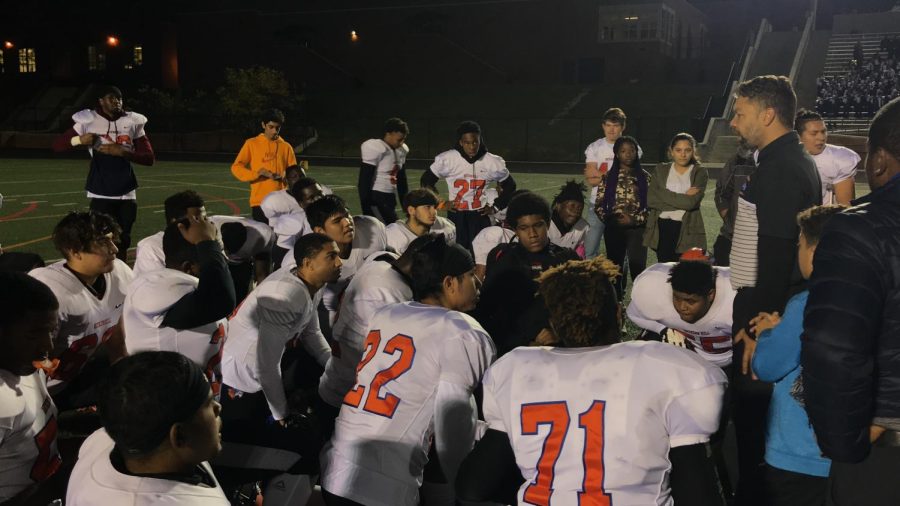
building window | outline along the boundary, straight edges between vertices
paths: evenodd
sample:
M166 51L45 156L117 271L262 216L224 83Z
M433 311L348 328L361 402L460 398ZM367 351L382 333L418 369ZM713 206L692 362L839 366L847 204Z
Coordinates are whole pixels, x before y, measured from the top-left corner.
M138 67L142 65L143 61L143 53L142 46L135 46L133 50L133 66Z
M34 48L21 48L18 50L19 70L20 73L32 73L36 72L36 57Z
M97 47L92 45L93 46L88 46L88 67L90 71L103 71L106 67L106 54Z
M5 65L4 52L1 48L0 51L0 74L6 73L5 72Z

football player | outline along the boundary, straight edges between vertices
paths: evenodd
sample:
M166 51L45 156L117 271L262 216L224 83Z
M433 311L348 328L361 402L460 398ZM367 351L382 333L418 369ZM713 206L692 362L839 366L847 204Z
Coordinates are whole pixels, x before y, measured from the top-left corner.
M548 235L551 242L558 246L574 250L580 258L585 258L585 243L584 239L590 228L586 220L581 217L584 207L584 193L586 189L583 184L570 180L560 188L560 192L554 197L552 204L552 213Z
M286 189L272 192L263 199L261 206L270 226L277 236L277 243L273 251L273 262L276 268L282 266L284 258L291 257L287 253L291 252L296 238L311 231L304 210L313 201L324 195L324 188L312 178L304 177L298 179Z
M186 226L195 222L195 218L206 218L206 210L203 198L193 190L186 190L167 197L164 202L164 214L167 226L173 223L180 222ZM148 236L138 242L133 270L135 277L147 272L166 268L165 257L163 251L163 229L156 233Z
M57 334L58 324L57 312L59 305L53 293L46 285L20 272L0 272L0 341L4 350L0 357L0 504L25 504L40 483L52 476L60 468L61 461L57 446L57 410L46 388L46 377L42 368L49 366L48 356L52 349L52 338Z
M409 126L399 118L390 118L384 123L382 139L368 139L361 146L361 163L358 181L358 190L363 215L376 217L387 226L398 220L396 211L397 195L402 203L408 192L408 183L404 165L410 148L404 143L409 134Z
M508 504L585 504L724 505L706 443L717 427L726 377L721 370L695 355L658 342L620 342L616 292L609 278L617 268L604 259L567 262L542 274L540 291L548 307L553 332L560 347L519 347L498 360L485 374L483 410L489 429L464 462L456 483L458 498L474 501L495 500Z
M496 155L489 153L483 142L480 125L472 121L464 121L457 129L457 144L454 148L439 154L432 165L422 176L420 182L421 186L435 190L435 185L439 179L446 178L450 195L451 206L447 217L455 224L457 233L457 243L470 250L472 241L479 231L491 224L490 215L498 209L504 209L516 187L516 183L510 174L503 159ZM492 206L488 206L482 196L492 182L498 182L502 190Z
M58 367L49 375L48 387L60 411L93 404L93 388L99 376L113 362L126 354L121 321L123 303L133 276L131 269L122 261L116 257L119 226L109 215L92 211L69 212L54 228L52 236L55 247L65 259L28 273L51 288L59 302L59 326L55 337L52 358L59 359ZM100 357L92 358L99 349L105 350Z
M325 502L330 505L411 506L419 504L419 491L432 439L443 476L452 484L462 459L474 443L476 415L473 392L496 353L491 339L477 322L463 313L473 308L478 295L477 280L471 255L459 245L447 245L442 235L414 256L411 273L415 301L389 305L376 312L370 323L363 358L358 367L355 386L345 395L332 439L323 450L321 482Z
M658 263L645 270L635 280L627 313L630 320L645 331L641 338L645 340L659 340L691 350L718 367L728 367L732 361L732 309L735 293L730 283L730 270L726 267L714 267L706 260L686 260L684 255L679 263ZM695 249L685 253L694 253Z
M196 506L229 506L228 502L208 462L222 450L220 407L201 368L182 354L172 352L156 351L139 353L125 358L112 367L99 396L97 408L103 427L88 437L80 448L78 459L69 482L65 503L72 506L130 505L139 506L158 504Z
M849 206L851 201L855 196L855 177L861 158L856 152L848 148L827 143L828 137L827 128L823 119L817 112L802 109L797 112L794 125L795 130L799 133L801 142L816 164L822 184L823 205L836 204Z
M132 163L149 166L154 164L155 156L144 127L148 119L141 114L123 109L122 93L116 86L103 86L98 95L98 107L77 112L72 117L74 125L55 140L53 147L58 152L82 146L86 147L91 156L90 168L86 183L87 197L91 200L89 209L111 215L121 229L118 239L118 257L125 261L131 241L131 230L137 216L136 189L138 185Z
M449 243L454 243L456 235L455 225L449 220L437 215L437 209L439 205L438 196L431 190L427 188L419 188L408 193L402 201L407 218L404 222L396 221L388 225L385 230L387 243L396 253L402 254L414 239L430 232L443 234Z
M271 253L274 246L276 237L273 231L269 226L247 217L220 215L209 216L209 220L218 228L231 277L234 285L236 300L240 301L244 299L254 283L261 283L271 272Z
M125 301L123 318L127 350L131 353L142 351L174 351L186 356L205 370L210 381L215 385L214 389L218 394L220 352L225 336L228 316L234 309L236 302L235 292L225 259L218 241L215 224L204 218L191 218L195 221L189 228L181 223L170 224L166 229L163 244L167 268L146 273L136 278L131 284Z

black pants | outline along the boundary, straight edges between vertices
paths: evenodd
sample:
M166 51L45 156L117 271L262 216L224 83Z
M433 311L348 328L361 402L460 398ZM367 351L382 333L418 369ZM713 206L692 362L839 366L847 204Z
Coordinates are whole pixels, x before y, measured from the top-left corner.
M738 481L736 493L736 506L768 504L765 494L765 481L764 476L765 434L767 423L767 416L772 390L772 385L753 379L751 375L741 373L741 366L745 345L743 341L733 346L733 371L730 385L732 389L732 413L735 429L738 457ZM734 322L733 335L737 334L744 324L753 316L751 307L753 288L741 288L735 298L733 308L733 318Z
M348 499L329 493L326 489L321 489L322 497L324 501L327 506L364 506L361 504Z
M647 248L643 246L643 237L645 230L645 226L635 227L622 227L608 222L604 234L604 241L606 248L607 258L616 264L622 269L623 275L617 278L616 285L617 295L620 301L624 298L627 284L624 263L627 255L630 274L632 281L646 268Z
M900 447L880 447L876 442L867 458L863 461L855 464L832 462L828 486L828 506L854 506L858 505L873 506L894 506L900 503L900 482L897 478L898 469L900 469Z
M126 200L104 199L92 198L90 204L90 209L97 212L101 212L110 215L118 224L122 230L118 246L119 250L116 257L124 261L127 257L127 253L131 243L131 232L133 225L136 220L137 208L136 200Z
M397 200L394 193L385 193L372 190L371 195L372 205L370 209L364 209L364 214L376 217L386 225L396 222L398 218L396 211Z
M472 241L479 232L490 225L490 217L482 215L480 211L452 211L447 213L447 218L456 226L456 243L465 248L472 251Z
M251 206L251 216L254 220L262 223L269 224L268 218L265 215L263 211L260 206Z
M678 256L676 249L681 230L682 222L674 220L660 218L657 222L658 230L658 242L656 251L658 262L673 262L678 260Z
M825 506L828 485L828 478L808 475L777 468L767 465L765 471L766 489L770 506Z
M289 254L294 254L291 250L275 245L273 247L272 253L273 271L281 268L284 257Z
M722 235L718 235L713 247L714 266L726 267L730 265L730 254L732 243L730 239Z

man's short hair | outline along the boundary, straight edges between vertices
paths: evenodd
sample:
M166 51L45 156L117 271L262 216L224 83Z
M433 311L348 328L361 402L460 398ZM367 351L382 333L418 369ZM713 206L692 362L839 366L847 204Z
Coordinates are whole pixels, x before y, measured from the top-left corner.
M284 113L280 110L275 108L265 109L261 114L261 121L263 124L273 122L284 125L285 121L285 117Z
M618 273L618 268L603 256L588 260L570 261L547 270L539 278L539 292L543 298L549 314L549 321L555 335L568 347L580 347L612 344L620 341L620 331L618 317L618 301L611 277Z
M199 262L199 253L196 246L185 239L178 227L178 223L170 223L165 229L163 235L163 251L165 258L165 264L167 268L180 270L182 265L186 262L193 264ZM199 224L193 224L190 226L199 226Z
M460 123L456 130L457 138L461 139L463 135L469 133L473 133L480 136L482 132L480 125L474 121L468 120Z
M290 177L292 173L296 172L302 174L303 172L303 168L299 165L294 164L296 165L291 165L286 168L285 171L285 177L286 179Z
M165 351L147 351L125 357L113 365L99 388L97 403L98 413L102 424L120 452L127 456L147 455L157 449L168 437L172 425L189 421L207 401L210 387L200 367L181 353Z
M58 309L59 305L56 297L49 287L37 279L22 272L6 271L0 273L0 321L0 328L6 328L19 322L30 316L28 312L39 311L53 311ZM1 337L6 338L4 333Z
M428 234L428 238L423 243L417 244L418 248L412 258L411 274L413 294L416 301L420 301L430 296L437 296L443 292L443 280L448 276L458 277L474 268L475 264L469 252L457 244L448 244L443 234Z
M574 180L568 180L565 184L560 187L559 193L554 196L552 203L554 206L563 202L570 201L575 201L584 203L584 192L586 191L586 187L584 184Z
M847 208L841 205L831 204L814 206L798 213L796 219L801 233L805 239L808 246L813 246L817 245L821 238L825 228L826 223L835 215Z
M406 196L403 199L403 208L407 215L409 215L408 208L411 207L416 207L424 205L430 205L437 206L439 202L438 196L432 189L423 187L408 192Z
M294 245L293 254L294 259L298 268L302 266L304 259L311 259L318 255L321 250L334 242L330 237L320 233L309 233L298 238Z
M205 207L204 199L194 190L186 190L172 195L165 199L164 206L165 219L167 224L183 219L187 216L187 209L194 207Z
M531 192L527 192L516 196L510 200L507 208L506 217L506 221L511 227L515 228L520 217L531 215L541 215L549 226L551 214L550 206L546 200L538 194Z
M350 215L345 201L339 196L333 194L331 195L326 195L309 205L305 210L308 222L312 228L324 228L325 223L333 216L337 214L346 215Z
M613 107L606 110L602 116L602 122L607 122L607 121L624 125L626 124L627 119L626 115L622 109L617 107Z
M802 134L805 129L807 123L811 121L823 121L823 117L818 113L814 111L802 108L797 113L794 122L794 130L800 134Z
M717 272L709 262L691 260L678 262L670 270L668 280L672 287L673 291L706 297L710 290L715 289L716 285Z
M895 98L883 106L875 116L870 126L868 137L868 145L870 154L878 149L882 149L888 153L897 160L900 161L900 98Z
M771 108L775 111L776 117L783 126L790 128L794 123L797 98L790 81L786 76L765 75L756 77L739 84L735 96L746 98L764 108Z
M113 233L113 242L118 242L121 232L121 228L112 217L106 214L92 210L86 211L73 211L67 214L63 219L58 222L53 231L52 236L53 243L57 250L67 258L70 253L89 252L93 242L103 238L108 234Z
M392 117L385 121L383 128L383 133L386 134L396 132L400 132L405 135L409 135L409 128L407 123L400 118Z
M239 222L225 222L220 227L220 232L224 249L227 254L234 254L243 247L247 240L247 227L243 224Z
M123 95L121 91L118 87L111 85L106 85L99 87L97 97L98 100L107 96L111 95L117 98L122 99Z

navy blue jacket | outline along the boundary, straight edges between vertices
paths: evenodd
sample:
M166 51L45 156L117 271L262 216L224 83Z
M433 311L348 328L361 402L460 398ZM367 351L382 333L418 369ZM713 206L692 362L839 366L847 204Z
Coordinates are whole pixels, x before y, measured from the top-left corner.
M839 462L860 462L870 451L869 428L875 417L900 419L900 177L896 177L883 187L855 201L852 208L833 217L826 226L824 234L816 249L809 297L804 316L804 331L801 360L807 410L821 448L825 455Z

